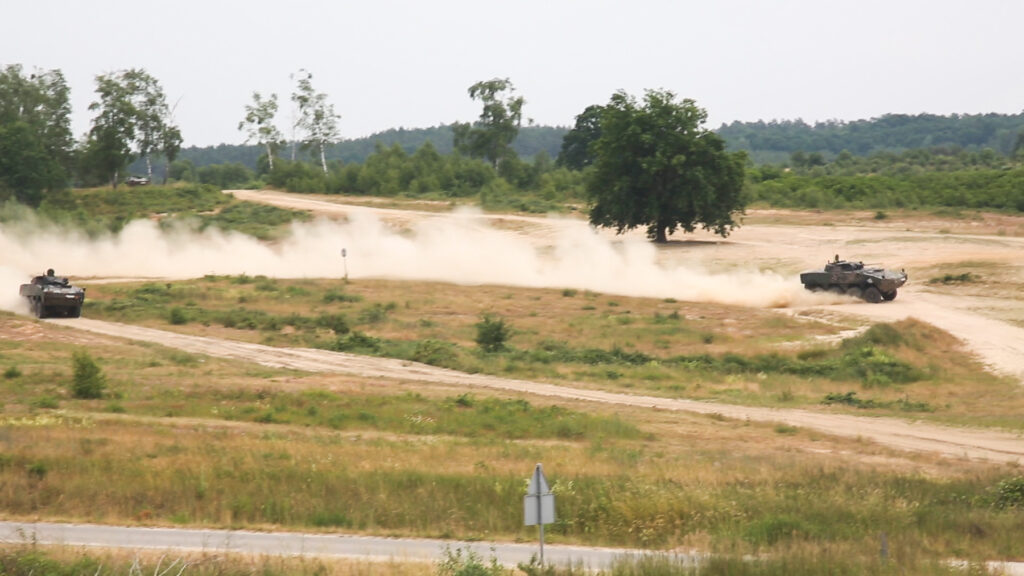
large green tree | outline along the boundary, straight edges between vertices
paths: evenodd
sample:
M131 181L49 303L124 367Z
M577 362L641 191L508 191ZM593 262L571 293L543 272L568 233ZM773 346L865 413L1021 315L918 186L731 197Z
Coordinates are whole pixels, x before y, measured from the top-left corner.
M148 176L152 178L151 156L163 153L171 162L180 149L182 141L180 130L171 122L171 110L167 104L164 92L158 81L142 69L130 69L96 76L98 99L90 104L89 109L96 112L84 149L82 167L85 172L102 175L116 188L122 169L135 158L140 157L146 160Z
M703 127L708 114L691 99L677 100L673 92L662 90L647 90L641 103L623 91L617 92L602 109L600 120L600 135L591 147L594 157L593 170L587 179L587 190L591 200L590 221L593 225L616 228L618 233L646 225L648 237L657 242L667 242L667 236L679 229L692 233L698 226L725 237L738 225L733 217L744 210L742 190L746 157L744 152L730 153L725 151L725 142L717 135Z
M69 88L60 70L38 71L25 75L20 65L9 65L0 70L0 201L11 198L32 206L39 205L45 191L66 188L72 155L73 145L70 127L70 115Z
M509 79L496 78L491 80L478 82L468 89L471 99L482 101L483 109L479 118L474 124L456 123L452 125L454 136L454 146L456 150L475 158L485 158L495 169L503 159L514 156L511 144L517 136L522 120L522 111L525 101L523 97L515 95L515 88Z
M593 163L594 154L590 147L601 135L600 124L603 107L599 105L591 105L576 117L576 122L574 128L565 134L557 161L557 165L576 170L581 170Z

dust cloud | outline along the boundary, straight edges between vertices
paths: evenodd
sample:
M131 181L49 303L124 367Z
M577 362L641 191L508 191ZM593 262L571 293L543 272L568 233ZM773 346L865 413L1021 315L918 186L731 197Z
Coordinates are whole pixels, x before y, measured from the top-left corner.
M273 243L260 242L244 234L164 228L149 220L133 221L118 234L97 238L32 223L0 226L0 309L28 312L18 295L18 285L49 267L78 281L91 278L178 279L214 274L227 275L247 274L281 278L321 277L380 278L588 290L618 295L677 299L758 307L779 307L830 302L836 297L807 294L796 279L758 270L713 272L696 263L659 264L657 247L643 239L602 235L580 222L560 222L540 243L534 238L492 227L486 219L464 213L415 221L398 230L371 213L352 213L346 222L325 219L295 224L288 239Z

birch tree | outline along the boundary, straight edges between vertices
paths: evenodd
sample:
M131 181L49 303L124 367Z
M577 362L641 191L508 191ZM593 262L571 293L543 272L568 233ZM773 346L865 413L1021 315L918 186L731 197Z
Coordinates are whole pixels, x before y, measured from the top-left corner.
M327 174L326 157L326 148L338 140L340 136L338 121L341 117L335 111L333 104L327 103L327 94L316 92L312 86L312 74L305 70L300 70L297 89L292 95L292 101L298 106L298 113L296 125L303 134L302 143L304 149L310 149L318 154L323 173Z
M282 135L274 123L274 119L278 110L277 94L273 93L265 100L259 92L253 92L252 96L253 102L245 106L246 113L244 119L238 123L238 129L247 135L245 143L254 142L265 148L270 170L274 168L274 152L282 139Z

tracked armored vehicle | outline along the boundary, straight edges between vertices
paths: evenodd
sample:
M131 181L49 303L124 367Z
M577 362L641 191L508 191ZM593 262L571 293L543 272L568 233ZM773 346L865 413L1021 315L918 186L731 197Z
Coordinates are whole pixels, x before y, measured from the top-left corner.
M861 262L842 260L837 255L833 261L827 262L824 269L801 272L800 279L805 288L812 291L825 291L852 296L873 303L894 300L900 287L904 285L908 278L905 271L895 271L874 267L867 267Z
M33 314L40 318L55 316L63 316L76 318L80 316L85 297L85 289L71 285L66 277L57 277L51 269L44 275L34 277L31 282L20 286L20 295L28 299Z

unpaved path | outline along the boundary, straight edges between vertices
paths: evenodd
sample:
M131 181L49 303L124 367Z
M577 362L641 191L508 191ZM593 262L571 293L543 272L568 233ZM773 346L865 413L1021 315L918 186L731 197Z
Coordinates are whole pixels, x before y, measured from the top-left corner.
M1024 463L1024 435L1007 432L953 428L886 418L870 418L786 409L773 409L608 392L459 372L402 360L371 357L313 349L272 347L258 344L181 334L137 326L82 318L78 319L52 319L47 322L111 336L155 343L199 354L249 361L271 367L289 368L303 371L348 374L371 378L383 378L400 381L422 381L501 390L552 397L656 409L720 415L732 419L779 423L818 430L833 435L865 439L902 450L939 453L949 457L979 459L997 462Z

